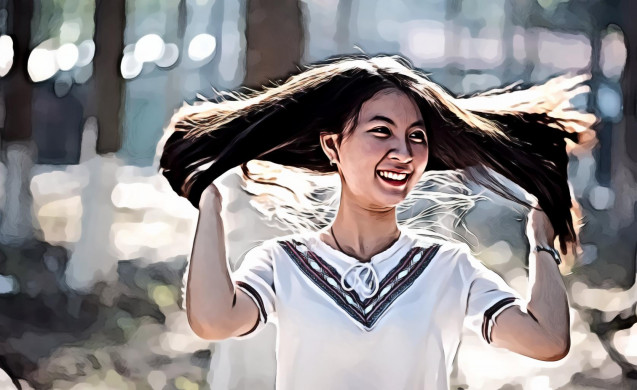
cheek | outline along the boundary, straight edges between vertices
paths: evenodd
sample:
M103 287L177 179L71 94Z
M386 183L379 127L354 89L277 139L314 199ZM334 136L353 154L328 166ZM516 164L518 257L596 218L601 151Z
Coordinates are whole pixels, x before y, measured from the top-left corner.
M381 160L384 152L384 150L379 142L352 142L344 152L346 159L348 171L361 174L366 170L370 172L375 172L375 168Z
M369 191L374 185L376 168L381 158L378 157L379 153L379 148L367 143L359 143L355 144L351 144L348 150L343 150L344 154L343 164L341 165L342 174L349 191L362 199L368 199L374 191Z
M423 148L423 150L419 150L414 156L414 161L415 161L418 168L417 169L423 170L425 169L428 162L429 156L429 149L427 148Z
M384 148L386 148L381 141L381 140L370 137L367 139L359 139L358 142L352 144L353 154L361 157L365 157L369 158L383 152Z

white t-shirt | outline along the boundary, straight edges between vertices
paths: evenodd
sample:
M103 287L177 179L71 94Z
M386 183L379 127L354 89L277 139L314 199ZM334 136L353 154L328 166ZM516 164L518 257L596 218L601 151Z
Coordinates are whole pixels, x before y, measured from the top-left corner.
M270 321L277 325L276 357L277 361L276 390L415 389L447 389L453 361L459 345L463 326L469 327L489 343L490 331L497 315L511 305L523 305L521 297L496 274L472 256L466 246L421 238L401 229L401 236L391 247L372 257L369 263L364 263L330 247L319 238L319 232L307 235L293 235L269 240L248 252L242 264L232 275L235 285L247 293L259 307L260 317L252 330L234 339L252 337Z

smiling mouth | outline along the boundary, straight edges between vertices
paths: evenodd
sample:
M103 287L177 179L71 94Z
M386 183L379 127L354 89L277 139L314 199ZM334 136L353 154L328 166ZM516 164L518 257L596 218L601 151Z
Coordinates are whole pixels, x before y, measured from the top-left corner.
M411 173L394 173L396 172L378 170L376 172L380 179L385 182L393 186L400 186L405 184L411 175Z

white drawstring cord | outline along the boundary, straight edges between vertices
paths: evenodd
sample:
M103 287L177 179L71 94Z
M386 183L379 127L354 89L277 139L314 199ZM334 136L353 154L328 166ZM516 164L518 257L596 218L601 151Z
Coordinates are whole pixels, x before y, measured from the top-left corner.
M369 263L357 263L348 268L341 277L341 286L347 291L351 291L355 289L358 284L363 284L364 290L362 294L365 298L369 298L375 295L379 287L379 283L378 276L373 266ZM346 278L353 269L355 273L354 282L351 287L348 288L345 283ZM366 270L366 273L363 277L362 275ZM372 293L369 293L370 289Z

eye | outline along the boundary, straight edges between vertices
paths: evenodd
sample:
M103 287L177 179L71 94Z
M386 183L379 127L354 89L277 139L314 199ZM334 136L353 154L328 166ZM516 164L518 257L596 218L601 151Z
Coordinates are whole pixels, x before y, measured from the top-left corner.
M381 127L377 127L370 130L370 132L374 133L374 134L387 136L391 135L391 131L385 126L379 126ZM385 137L378 137L381 138L387 138Z
M419 130L420 131L414 131L414 132L410 134L410 139L414 140L417 143L422 143L426 144L427 143L427 139L425 134L424 132Z

